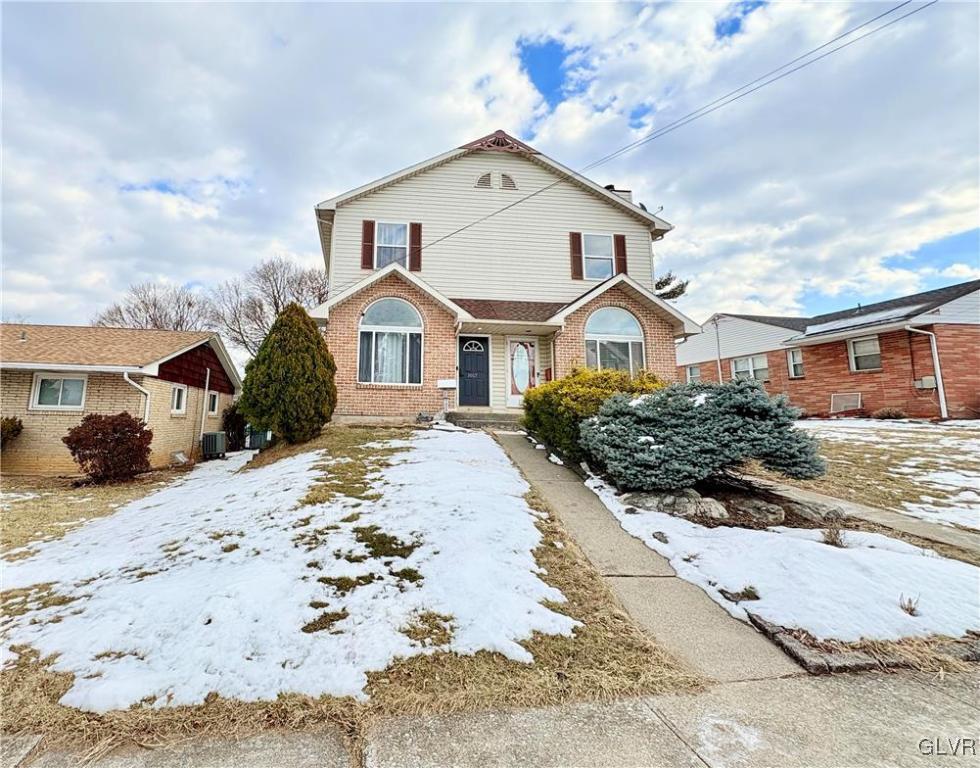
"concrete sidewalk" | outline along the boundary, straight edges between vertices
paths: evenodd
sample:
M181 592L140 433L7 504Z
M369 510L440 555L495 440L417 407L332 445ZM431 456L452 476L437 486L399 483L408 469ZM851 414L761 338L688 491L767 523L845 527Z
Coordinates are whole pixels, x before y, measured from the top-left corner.
M580 477L567 468L548 461L547 451L538 450L522 434L497 434L504 449L559 518L569 533L597 568L610 588L640 627L668 651L707 677L722 681L757 680L804 673L800 667L754 628L733 618L697 587L677 577L667 560L627 533L594 493L585 486Z

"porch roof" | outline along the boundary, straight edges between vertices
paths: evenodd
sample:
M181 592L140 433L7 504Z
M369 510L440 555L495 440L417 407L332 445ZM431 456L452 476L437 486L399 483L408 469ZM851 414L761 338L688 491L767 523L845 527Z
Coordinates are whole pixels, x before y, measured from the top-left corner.
M523 322L545 322L565 306L566 302L545 302L458 298L454 298L450 300L465 310L475 319L482 320L514 321Z

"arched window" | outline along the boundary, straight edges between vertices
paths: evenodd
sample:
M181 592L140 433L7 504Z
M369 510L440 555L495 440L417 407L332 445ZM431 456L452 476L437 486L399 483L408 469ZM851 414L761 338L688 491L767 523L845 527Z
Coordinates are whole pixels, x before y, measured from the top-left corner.
M589 368L627 370L634 376L645 367L645 354L642 328L636 318L629 312L618 307L605 307L594 312L588 319L585 326L586 363Z
M422 321L419 313L409 302L396 298L382 298L371 304L362 315L359 328L359 346L358 381L362 383L397 384L421 384L422 352Z

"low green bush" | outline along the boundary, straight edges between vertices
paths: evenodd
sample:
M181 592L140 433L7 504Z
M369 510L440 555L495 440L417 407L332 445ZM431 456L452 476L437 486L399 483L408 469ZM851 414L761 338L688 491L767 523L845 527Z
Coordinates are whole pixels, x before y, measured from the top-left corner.
M664 382L646 371L632 378L626 371L610 370L575 369L566 377L534 387L527 391L524 398L524 426L537 437L573 461L578 461L585 457L579 442L579 429L582 421L596 414L603 402L617 393L636 394L653 392L665 386Z
M581 426L581 446L621 490L672 490L688 488L703 480L738 468L753 458L769 469L795 479L813 478L825 473L825 463L818 453L818 443L811 435L793 427L799 412L782 396L770 397L758 381L738 380L720 385L704 383L677 384L640 398L618 395L609 399L594 417Z
M0 421L0 449L7 446L9 442L22 433L23 427L22 421L16 417L3 417Z

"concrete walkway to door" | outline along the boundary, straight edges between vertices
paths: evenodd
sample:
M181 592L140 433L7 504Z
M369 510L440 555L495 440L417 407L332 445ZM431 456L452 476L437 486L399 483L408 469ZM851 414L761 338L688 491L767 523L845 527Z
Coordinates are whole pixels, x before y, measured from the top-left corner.
M610 588L640 627L663 647L707 677L726 682L775 678L806 673L801 668L754 628L731 617L699 588L677 577L667 560L624 531L602 503L573 471L549 461L546 451L537 449L523 434L499 432L496 437L514 463L557 515L568 532L596 567Z

